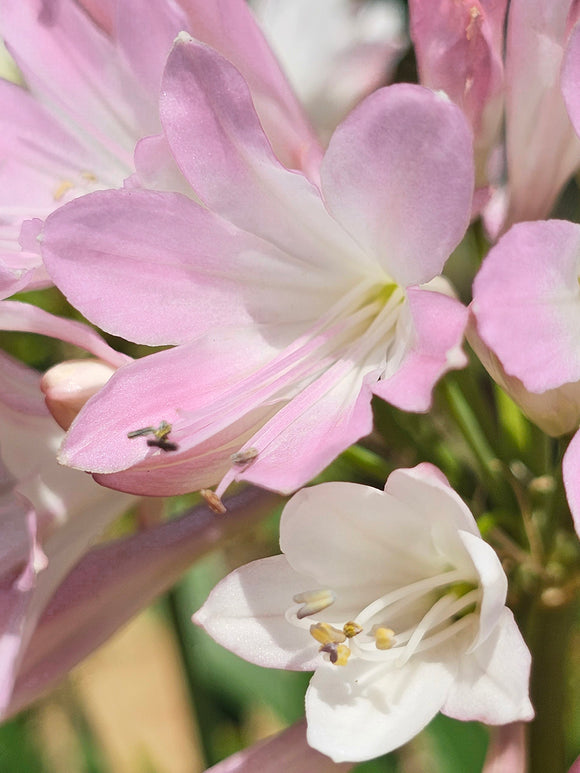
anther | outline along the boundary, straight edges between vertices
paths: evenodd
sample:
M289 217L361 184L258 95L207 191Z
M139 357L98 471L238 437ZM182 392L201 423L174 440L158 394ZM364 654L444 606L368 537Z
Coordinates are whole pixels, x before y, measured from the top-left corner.
M374 632L376 648L380 650L387 650L392 648L395 642L395 634L392 629L384 627L378 627Z
M357 623L353 621L349 621L344 624L343 629L344 633L347 638L352 638L359 634L363 631L363 627Z
M74 187L73 181L68 180L62 180L58 186L53 193L53 197L54 201L58 202L62 200L66 193Z
M329 656L330 662L335 665L342 666L346 665L351 652L348 646L341 644L329 643L321 647L319 651L327 653Z
M227 510L220 497L213 491L209 489L201 489L199 493L204 499L212 511L217 514L225 514Z
M247 464L255 459L258 455L258 450L253 447L252 447L236 452L231 455L231 460L234 465L243 465Z
M328 623L323 622L319 622L310 626L310 633L316 641L318 641L321 645L334 644L339 644L346 641L346 637L344 633Z
M304 605L296 612L297 619L302 619L322 611L332 605L336 599L335 595L330 589L320 589L318 590L308 591L298 594L293 597L293 602Z

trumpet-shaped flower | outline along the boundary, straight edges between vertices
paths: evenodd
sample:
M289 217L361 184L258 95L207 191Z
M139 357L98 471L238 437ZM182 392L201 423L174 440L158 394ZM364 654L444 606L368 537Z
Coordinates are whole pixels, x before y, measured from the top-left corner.
M137 161L143 185L181 190L184 186L163 140L157 136L161 130L158 108L159 89L163 68L175 36L184 28L220 49L246 74L272 143L284 162L301 168L319 157L321 151L298 103L243 0L228 0L218 5L197 0L142 2L138 0L113 0L108 4L86 3L106 32L73 0L55 2L7 0L0 6L0 33L24 77L27 88L0 79L0 298L23 289L50 283L28 228L21 234L23 223L32 218L43 218L71 199L97 189L118 188L135 172L134 151L141 138Z
M580 6L571 0L513 0L509 4L504 0L446 0L436 3L425 0L410 0L411 33L416 49L421 81L430 87L444 89L464 110L474 129L478 186L491 185L496 192L484 211L487 228L494 238L515 222L542 218L549 215L563 186L580 165L580 141L575 133L562 95L568 93L568 108L574 100L574 86L562 65L571 29L578 19ZM504 24L507 30L504 47ZM486 203L482 195L479 206Z
M99 481L126 491L159 494L183 492L212 485L227 473L219 492L236 476L277 490L295 490L372 427L370 399L373 393L406 410L427 411L436 379L448 369L465 364L460 347L467 314L438 276L448 255L462 237L469 219L473 176L470 133L460 110L446 99L419 86L401 85L379 90L365 100L334 133L321 167L322 192L301 174L284 168L273 154L256 115L247 86L237 70L213 50L182 36L168 59L160 111L171 150L203 206L179 194L134 190L96 193L76 200L49 217L42 238L42 251L55 283L86 316L110 332L147 344L180 344L119 369L100 393L88 402L72 425L61 456L64 463L97 473ZM134 436L140 428L167 427L169 450Z
M371 759L404 743L421 730L439 710L455 718L498 724L531 719L533 712L528 696L530 657L510 611L505 607L507 581L495 552L481 538L471 513L435 467L421 464L412 470L396 470L388 479L384 492L354 483L328 483L298 492L283 511L280 527L281 555L256 561L233 572L216 587L194 618L215 640L245 658L262 666L300 670L316 670L305 697L309 744L338 761Z

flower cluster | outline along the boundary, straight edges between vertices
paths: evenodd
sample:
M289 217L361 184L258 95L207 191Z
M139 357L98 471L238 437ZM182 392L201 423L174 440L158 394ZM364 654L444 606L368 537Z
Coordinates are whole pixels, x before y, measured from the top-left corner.
M580 224L548 216L566 214L580 197L570 180L580 166L580 4L567 0L409 0L409 32L420 82L410 83L405 20L397 0L239 0L0 0L0 38L5 44L0 93L0 331L49 336L61 343L44 376L9 354L0 353L0 579L0 716L6 717L37 696L145 603L164 590L195 557L268 514L281 495L293 494L279 523L282 554L242 566L220 582L193 619L221 644L262 667L316 671L306 695L307 742L337 763L370 759L407 743L440 711L453 718L515 727L509 742L523 761L521 723L535 716L529 697L531 656L506 601L529 626L528 609L568 608L579 585L580 483L580 430L565 451L549 438L574 432L580 424ZM196 493L207 503L180 519L163 521L163 497ZM118 351L88 324L45 311L33 302L48 297L120 342ZM111 540L108 525L132 507L137 533ZM463 348L465 336L501 392ZM490 747L490 771L500 753L500 742ZM99 597L89 599L90 582L102 583ZM328 482L301 489L326 471ZM562 517L566 495L573 518ZM91 623L91 642L79 632ZM238 482L243 493L225 498Z

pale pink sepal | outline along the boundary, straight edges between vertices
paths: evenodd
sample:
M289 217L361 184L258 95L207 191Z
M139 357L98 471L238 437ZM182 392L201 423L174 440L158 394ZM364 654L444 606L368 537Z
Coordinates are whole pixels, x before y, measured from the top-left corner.
M207 773L261 773L306 773L347 773L354 766L350 763L335 763L327 757L309 746L306 739L306 722L302 720L276 735L231 756L208 769Z
M171 586L194 560L219 544L222 539L236 534L264 517L279 500L277 496L254 490L248 490L228 501L229 512L218 519L204 506L200 506L187 515L134 535L90 550L60 584L47 606L35 630L19 670L14 692L5 716L15 713L45 692L138 611Z
M410 0L409 7L411 34L414 43L421 83L431 88L443 90L463 110L473 129L475 140L476 180L478 185L486 185L488 178L488 163L490 154L499 137L503 106L504 68L503 63L503 37L507 0L444 0L436 3L431 0Z
M504 725L490 728L490 742L486 756L482 773L526 773L527 769L526 741L525 737L526 733L525 724L521 722L516 722ZM571 769L570 773L574 773Z
M578 300L578 278L580 266L580 226L564 221L552 220L517 224L490 250L474 282L472 310L476 317L478 331L485 344L496 354L507 374L519 378L528 391L541 392L580 380L580 304Z
M572 439L563 457L562 466L563 478L566 495L576 531L580 539L580 432L577 432Z
M78 321L58 317L37 307L30 304L14 301L1 301L0 306L0 329L35 333L60 339L87 351L109 364L114 368L132 361L129 356L116 351L107 345L104 340L87 325Z
M467 309L458 301L440 293L411 287L407 292L408 306L408 318L400 324L408 324L412 331L410 337L411 343L403 358L399 368L392 376L387 376L372 386L372 392L403 410L416 411L427 411L431 405L433 388L438 379L449 370L462 368L466 365L467 359L461 347L468 314Z

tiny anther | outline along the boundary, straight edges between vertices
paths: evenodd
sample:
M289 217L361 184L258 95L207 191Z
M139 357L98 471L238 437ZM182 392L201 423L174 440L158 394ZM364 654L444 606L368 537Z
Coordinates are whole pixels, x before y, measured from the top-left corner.
M89 182L97 182L97 176L92 172L88 171L84 171L82 172L81 173L81 177L85 180Z
M173 451L177 451L179 447L177 443L170 442L163 438L148 438L146 442L148 447L155 447L167 452Z
M74 187L74 183L69 180L62 180L53 193L53 197L54 201L58 202L62 200L66 193Z
M351 653L350 649L347 645L341 644L330 643L320 647L319 651L326 653L329 655L330 662L334 665L345 666Z
M140 429L134 430L127 433L127 437L131 439L136 437L149 435L151 434L155 434L155 427L145 427Z
M349 621L343 625L343 631L347 638L352 638L360 634L363 630L362 626L357 623L353 621Z
M234 453L230 457L233 464L241 466L247 464L255 459L258 455L258 451L255 447L251 447Z
M302 619L322 611L332 605L336 599L335 595L330 589L319 589L298 594L293 597L293 602L304 605L296 612L297 619Z
M387 650L392 648L395 642L395 634L392 629L384 627L378 627L374 632L376 648L380 650Z
M199 493L205 500L211 510L215 513L219 514L223 514L227 512L227 509L223 503L220 497L213 491L209 489L201 489Z
M328 623L323 622L319 622L310 626L310 633L314 639L322 645L331 644L329 643L339 644L346 641L346 637L344 633Z

